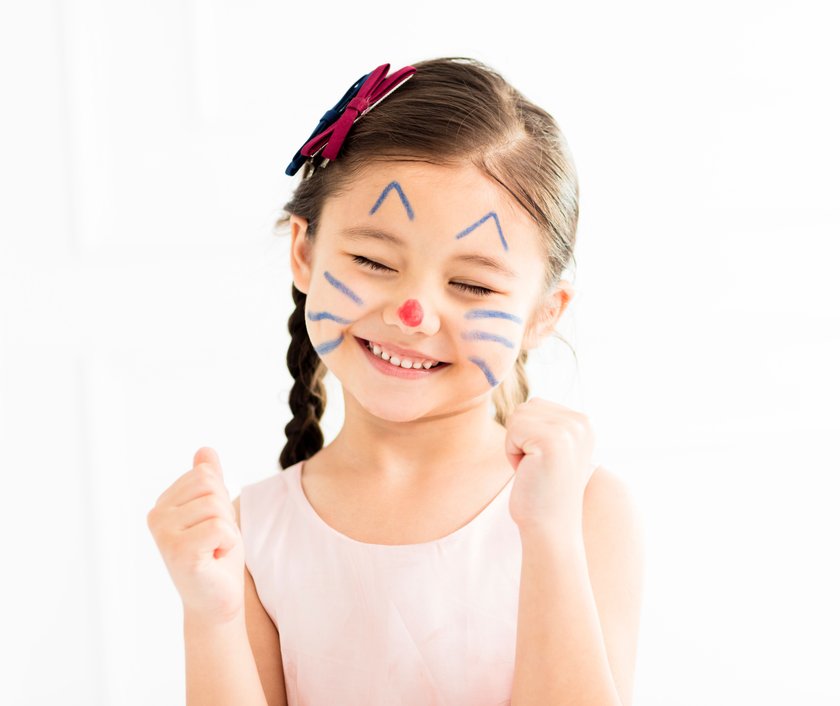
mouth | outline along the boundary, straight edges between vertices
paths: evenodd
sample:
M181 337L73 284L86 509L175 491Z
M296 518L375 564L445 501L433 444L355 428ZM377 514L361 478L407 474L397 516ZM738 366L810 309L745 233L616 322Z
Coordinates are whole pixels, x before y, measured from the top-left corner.
M388 374L406 378L410 378L425 377L451 365L450 363L442 362L438 362L426 368L422 363L413 363L406 366L407 361L402 361L398 357L392 358L383 358L381 354L374 353L372 349L373 344L369 341L359 337L353 336L368 357L377 369ZM399 364L393 361L398 360Z

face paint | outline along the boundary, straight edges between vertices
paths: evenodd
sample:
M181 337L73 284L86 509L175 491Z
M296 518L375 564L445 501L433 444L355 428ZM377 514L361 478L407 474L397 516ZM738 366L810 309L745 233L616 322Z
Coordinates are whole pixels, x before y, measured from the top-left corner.
M338 338L323 343L315 346L315 350L318 355L322 355L328 353L336 348L343 340L344 337L342 333Z
M465 314L465 318L469 319L488 318L502 318L511 320L521 325L524 321L519 317L502 311L483 309L474 309L469 311Z
M491 211L473 224L456 235L454 239L459 239L465 236L480 226L491 217L494 219L498 233L505 251L509 249L503 234L499 219L495 212Z
M409 299L398 309L397 313L401 320L408 326L417 326L422 322L423 316L423 312L422 307L416 299Z
M485 318L509 320L521 325L523 320L519 317L499 310L481 309L473 309L465 312L464 319L476 319ZM469 340L483 340L497 342L511 349L515 348L513 341L502 336L482 331L468 331L461 334L462 338ZM499 382L495 377L485 359L474 356L468 356L470 361L481 369L491 387L495 387Z
M324 272L324 276L333 286L353 300L356 304L360 305L364 304L360 297L353 292L344 284L325 271Z
M462 332L462 338L469 340L487 340L497 342L502 344L509 348L514 349L514 343L508 339L498 335L480 331Z
M326 271L323 272L324 276L330 284L352 300L355 304L362 305L363 300L346 285L331 275ZM350 324L354 321L336 315L326 311L318 312L307 312L307 318L312 321L318 321L324 319L329 319L341 324ZM316 345L315 350L319 356L330 352L339 346L344 338L343 334L336 338Z
M478 357L470 356L468 359L480 368L484 374L487 380L491 387L497 386L498 382L492 373L484 360Z
M397 181L392 181L383 191L374 205L370 210L369 215L373 215L378 209L385 199L388 194L393 190L396 190L406 210L409 220L414 220L414 213L412 208L400 185Z
M312 321L318 321L324 319L329 319L342 324L348 324L353 323L353 321L339 317L326 311L312 313L312 312L307 313L307 318Z

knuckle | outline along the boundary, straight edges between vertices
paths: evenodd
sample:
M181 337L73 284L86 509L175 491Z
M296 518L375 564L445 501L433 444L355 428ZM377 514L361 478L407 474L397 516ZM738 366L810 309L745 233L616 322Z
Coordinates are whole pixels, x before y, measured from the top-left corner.
M217 532L222 532L226 530L228 523L224 518L217 516L210 519L210 525L213 530Z
M209 476L199 476L197 481L195 483L194 488L195 492L202 494L215 493L217 490L217 486Z

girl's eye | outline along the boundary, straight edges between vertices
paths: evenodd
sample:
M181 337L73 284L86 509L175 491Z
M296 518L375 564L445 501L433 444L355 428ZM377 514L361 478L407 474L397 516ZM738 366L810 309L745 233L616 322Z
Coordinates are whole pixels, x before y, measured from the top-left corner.
M355 255L357 256L353 256L353 260L364 266L369 268L373 270L386 270L391 271L389 268L377 262L368 259L362 256Z
M483 287L457 282L453 282L452 284L457 287L465 291L468 291L479 296L486 296L492 294L492 290Z
M479 296L487 296L493 293L493 290L478 286L459 282L452 282L453 286L470 293ZM362 256L356 255L352 257L354 261L372 270L377 270L394 271L389 268L377 262L368 259Z

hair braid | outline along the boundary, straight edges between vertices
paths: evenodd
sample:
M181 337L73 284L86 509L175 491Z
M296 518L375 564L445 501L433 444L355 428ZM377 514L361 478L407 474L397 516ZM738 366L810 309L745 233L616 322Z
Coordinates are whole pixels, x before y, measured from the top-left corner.
M517 406L528 400L529 390L529 384L526 370L526 366L529 350L522 348L517 357L514 370L501 382L493 392L492 399L496 410L495 419L501 426L506 426L507 420Z
M324 439L320 424L326 404L326 391L323 381L327 369L313 347L305 326L305 311L306 295L292 284L292 297L296 307L288 319L288 329L291 335L291 340L287 354L287 365L294 381L289 396L289 403L293 416L290 422L285 426L286 442L278 460L282 470L302 460L308 459L323 447Z

